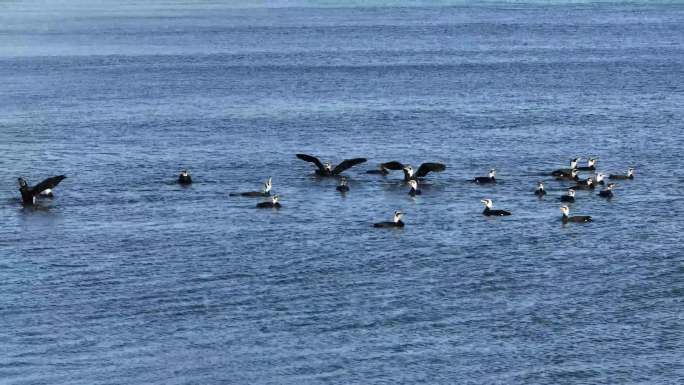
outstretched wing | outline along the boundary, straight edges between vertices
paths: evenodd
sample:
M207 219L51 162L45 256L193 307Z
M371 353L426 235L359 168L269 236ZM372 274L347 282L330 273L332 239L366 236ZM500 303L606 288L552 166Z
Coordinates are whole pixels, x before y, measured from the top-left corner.
M47 189L51 189L57 186L62 180L66 178L65 174L58 176L52 177L44 180L35 186L31 190L31 195L35 196L39 195L43 191Z
M405 166L401 163L397 161L389 161L391 162L382 163L382 167L383 167L390 170L402 170L404 167Z
M416 173L416 177L423 177L427 175L428 173L433 172L440 172L445 170L446 169L446 165L441 163L423 163L419 168Z
M352 159L346 159L339 164L332 170L332 174L337 175L349 168L350 168L358 164L360 164L366 162L367 158L356 158Z
M296 157L302 160L313 163L322 171L324 170L324 166L323 165L318 158L315 157L310 155L302 154L296 154Z

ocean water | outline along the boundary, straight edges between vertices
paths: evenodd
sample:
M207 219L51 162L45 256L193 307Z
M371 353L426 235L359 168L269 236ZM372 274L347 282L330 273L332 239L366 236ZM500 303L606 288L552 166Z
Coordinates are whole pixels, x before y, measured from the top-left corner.
M684 384L684 275L682 177L684 134L684 6L676 3L558 3L300 2L132 1L5 1L0 3L0 226L0 384ZM591 224L561 224L558 197L568 185L546 175L575 156L598 156L599 171L621 174L634 165L637 178L619 182L611 202L581 190L571 213L593 215ZM411 199L398 171L384 178L364 173L388 160L447 163L447 171L427 176L420 197ZM368 163L347 170L351 191L343 197L333 189L337 181L313 178L313 166L294 157L302 151L336 163L350 157L368 157ZM22 175L34 183L58 173L69 176L55 190L56 197L34 209L22 208L15 179ZM270 176L284 207L278 211L254 209L259 199L228 197L230 192L255 190ZM406 211L404 230L373 230L371 223L390 219L395 209ZM514 214L504 219L481 215L483 197ZM495 166L500 184L480 187L468 181ZM179 169L188 167L196 183L184 189L174 182ZM531 194L538 180L547 181L548 196L540 200Z

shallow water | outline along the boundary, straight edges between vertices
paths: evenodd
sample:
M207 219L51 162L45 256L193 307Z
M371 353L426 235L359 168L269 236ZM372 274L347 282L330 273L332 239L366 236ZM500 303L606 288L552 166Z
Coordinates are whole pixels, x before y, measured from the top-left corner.
M6 2L0 5L0 155L5 174L0 185L0 382L21 384L352 383L651 384L684 382L682 206L681 148L684 143L684 7L676 4L558 4L553 6L505 4L439 6L313 7L311 2L288 3L296 7L252 7L175 1L157 2L94 3ZM571 213L593 215L593 224L561 226L558 197L568 185L543 175L577 156L599 156L599 169L614 174L636 166L637 178L619 183L611 202L581 191ZM382 178L364 172L387 160L446 162L447 171L427 177L421 197L410 198L398 172ZM337 181L312 178L312 166L293 157L300 151L338 162L347 157L368 156L368 163L348 170L351 192L343 197L333 189ZM14 178L24 176L34 183L61 172L69 176L55 190L56 198L35 210L22 209ZM229 192L256 190L270 175L284 207L281 211L255 210L256 199L227 197ZM395 208L406 212L405 230L372 230L371 223L390 219ZM514 214L505 218L484 218L479 200L488 197ZM500 184L480 187L467 181L496 166ZM186 189L173 183L178 171L187 166L196 182ZM531 194L537 180L547 180L548 196L540 200Z

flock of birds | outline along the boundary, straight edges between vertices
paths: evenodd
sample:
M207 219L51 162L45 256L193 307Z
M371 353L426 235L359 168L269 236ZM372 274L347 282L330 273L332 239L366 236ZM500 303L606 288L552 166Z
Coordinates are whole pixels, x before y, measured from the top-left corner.
M614 182L605 184L606 174L596 171L597 158L588 158L586 166L578 167L579 158L572 158L570 162L570 167L556 170L550 173L556 180L576 184L567 189L567 193L559 198L560 202L565 203L560 207L563 223L574 222L592 222L592 217L587 215L575 216L568 215L570 210L567 204L575 202L575 190L594 190L597 185L605 185L605 189L599 191L598 196L609 199L613 197ZM424 163L416 170L410 165L394 161L379 164L378 169L366 171L370 174L387 175L394 170L402 170L404 175L404 180L410 188L407 194L414 196L422 194L418 183L431 172L440 172L446 170L446 164L431 162ZM334 167L330 162L321 162L317 157L305 154L296 154L297 158L316 165L315 174L320 177L336 177L340 180L336 190L344 194L350 190L346 177L340 175L346 170L356 165L366 162L367 158L359 158L347 159ZM48 178L31 188L25 178L18 178L19 188L24 206L32 206L36 204L38 198L54 198L53 190L66 176L61 175ZM258 197L268 198L264 201L257 203L256 208L265 208L278 209L282 207L278 194L271 195L272 187L272 179L268 178L261 191L253 191L237 193L231 193L230 196ZM392 221L374 223L373 226L379 228L401 228L405 225L402 219L404 214L400 211L395 211ZM504 210L493 209L493 199L483 199L484 209L482 213L486 216L509 216L511 212ZM487 176L476 177L471 181L477 184L493 184L497 182L495 169L491 169ZM612 180L628 180L634 178L634 168L629 167L627 174L611 174L606 177ZM178 184L186 186L192 184L192 178L188 170L182 170L178 177ZM539 197L546 196L544 182L539 182L534 194ZM592 172L588 178L583 179L579 176L582 171Z

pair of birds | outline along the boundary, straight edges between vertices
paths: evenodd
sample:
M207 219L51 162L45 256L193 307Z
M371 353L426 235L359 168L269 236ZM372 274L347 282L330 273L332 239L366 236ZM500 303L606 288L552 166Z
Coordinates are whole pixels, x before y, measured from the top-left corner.
M230 193L229 196L259 197L269 197L271 198L263 202L257 203L256 208L274 208L278 209L282 207L279 201L280 198L278 194L271 196L270 192L272 189L272 179L270 176L266 181L261 191L254 191L235 193ZM185 186L192 184L192 177L186 169L182 169L178 177L178 183Z
M397 161L391 161L379 164L378 170L369 170L365 173L369 174L388 175L391 170L402 170L404 173L404 180L407 182L411 180L416 180L424 177L431 172L440 172L446 170L446 164L430 162L422 163L418 170L414 170L412 166L407 164L403 164ZM341 163L334 167L329 161L322 162L315 156L300 153L295 156L300 159L314 164L317 168L314 173L319 176L328 177L338 176L344 171L356 165L366 162L367 158L360 158L344 159Z
M392 221L386 221L382 222L374 223L373 227L380 228L402 228L406 225L402 220L404 214L400 211L395 211L394 216ZM493 210L492 207L493 203L491 199L485 199L480 202L485 203L485 208L483 214L487 216L504 216L511 215L511 213L507 211L503 210Z
M563 195L559 198L561 202L566 202L571 203L575 202L576 188L572 187L567 190L566 195ZM616 185L616 183L609 183L604 190L599 192L598 196L606 198L611 198L614 196L613 189ZM538 182L537 188L534 192L534 194L540 197L546 195L546 190L545 190L543 182Z

